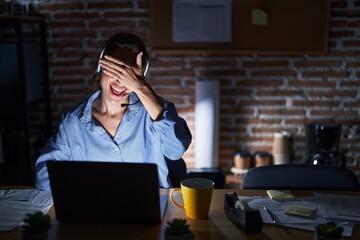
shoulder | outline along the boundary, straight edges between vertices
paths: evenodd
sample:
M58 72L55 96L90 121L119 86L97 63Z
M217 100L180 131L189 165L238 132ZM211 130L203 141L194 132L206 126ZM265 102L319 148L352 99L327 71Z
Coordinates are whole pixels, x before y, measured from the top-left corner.
M75 120L78 121L83 122L83 123L91 121L91 114L93 101L98 97L99 93L98 91L92 94L83 101L74 106L73 109L63 115L63 122L67 122L69 121L71 122Z

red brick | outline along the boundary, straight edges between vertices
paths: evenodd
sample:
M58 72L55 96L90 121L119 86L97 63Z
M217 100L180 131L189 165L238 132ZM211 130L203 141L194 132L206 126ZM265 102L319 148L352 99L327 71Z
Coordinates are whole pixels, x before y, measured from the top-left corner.
M293 106L296 107L334 107L340 107L341 105L340 101L336 100L293 100L292 103Z
M338 78L342 78L349 77L350 73L346 71L305 71L302 73L303 77L321 77Z
M85 28L85 23L81 21L77 22L65 21L60 22L56 21L49 21L51 22L47 22L47 28L56 29L67 30L69 28L73 29L76 28L77 30L83 28Z
M259 114L262 115L282 115L280 116L289 115L305 115L305 111L304 110L294 109L286 109L283 108L279 109L259 109Z
M235 115L233 114L243 115L241 116L248 115L253 115L255 112L255 110L253 109L237 108L239 109L230 108L224 109L224 108L220 110L220 113L225 115L228 114Z
M253 127L251 130L252 133L257 134L269 134L273 136L276 133L274 132L282 131L286 131L290 133L294 133L296 132L296 128L289 128L291 127L286 128L282 128L276 127L272 128L266 127Z
M337 97L354 97L357 95L357 91L355 90L339 90L325 91L313 90L309 90L308 93L309 96L312 97L332 97L330 98Z
M304 125L306 122L307 121L303 118L286 118L285 120L285 124L288 125L295 125L299 126L300 125Z
M358 40L353 40L351 41L344 41L343 44L345 47L360 47L360 41Z
M350 27L352 27L356 28L360 27L360 20L355 20L348 23L349 28Z
M360 54L360 50L332 50L329 52L329 56L336 57L358 57Z
M147 80L152 84L150 85L157 86L169 86L167 87L176 86L181 86L181 80L177 79L149 79L151 80Z
M104 13L103 16L106 18L142 18L149 17L149 12L139 11L134 11L130 10L130 11L119 12L115 11L109 11Z
M296 72L291 70L258 70L260 71L255 71L251 72L251 76L254 77L266 77L277 76L277 77L281 76L285 76L294 77L296 76Z
M105 20L98 20L94 21L90 21L89 23L89 27L92 29L93 28L101 28L108 27L109 25L114 27L117 26L123 28L135 27L136 25L135 21L129 20L108 21Z
M80 38L89 38L93 39L95 38L97 34L96 31L94 31L83 29L79 29L76 31L72 31L74 30L68 31L69 32L64 31L60 33L55 33L54 32L53 37L57 39L58 38Z
M229 126L220 126L220 132L226 132L235 133L233 132L240 133L246 133L246 129L245 127L231 126L227 125Z
M236 103L235 99L228 99L220 98L220 104L222 107L226 107L228 106L233 107Z
M84 21L85 19L98 18L99 16L100 15L96 12L62 12L60 13L56 13L55 12L54 17L56 20L67 19L71 19L74 21L79 20Z
M202 76L216 76L227 75L231 75L244 76L245 75L245 71L241 70L230 69L228 70L200 70L199 75Z
M331 67L340 67L342 63L342 61L338 60L317 60L313 61L299 60L300 61L295 61L294 64L295 67Z
M360 101L349 101L351 102L346 102L344 103L344 107L356 108L360 108Z
M78 9L82 9L84 8L84 4L80 2L71 3L59 3L53 2L55 3L49 3L39 4L37 5L38 9L40 12L42 11L67 10Z
M302 91L301 89L291 90L281 90L277 89L275 90L260 90L256 91L256 96L261 97L268 97L277 96L275 97L284 96L289 96L293 97L298 96L302 96Z
M195 73L193 71L189 70L172 70L171 73L171 75L180 77L193 77ZM169 75L169 70L167 69L165 70L156 70L152 71L152 77L168 77Z
M348 63L347 61L347 66L351 68L356 68L360 67L360 61L349 61Z
M151 59L150 64L151 64L151 68L162 67L160 68L169 67L181 67L185 66L185 61L181 60L161 60L157 59L155 60Z
M271 125L276 124L280 124L282 120L277 118L259 118L261 119L255 118L243 118L241 119L235 119L237 125L238 124L254 124L259 125L266 124Z
M306 87L310 88L317 87L325 87L334 88L336 86L336 82L326 81L312 81L308 80L306 81L289 81L289 86L294 87L302 87L302 88Z
M345 20L337 19L335 20L331 20L330 23L330 29L332 28L336 28L343 27L343 28L347 26L348 22Z
M241 87L240 88L244 87L248 88L249 87L253 88L254 87L262 87L266 86L269 87L278 87L283 85L285 83L281 80L258 80L250 79L248 80L240 80L236 82L237 87Z
M243 142L263 142L268 144L269 145L271 144L273 140L273 136L259 136L253 137L248 135L246 136L236 137L238 141Z
M93 73L93 69L89 70L83 69L63 69L61 70L54 70L53 73L54 75L65 76L84 75L91 75Z
M133 8L133 1L125 1L109 2L103 1L105 2L92 2L88 3L88 9L96 9L94 10L103 9L118 9L129 8Z
M243 66L247 68L252 68L269 67L285 67L289 65L289 62L285 60L279 61L281 60L274 60L272 61L247 61L243 62Z
M332 18L339 17L356 17L360 15L360 10L347 10L349 11L345 10L347 11L333 11L331 12L331 16Z
M163 96L170 95L190 95L194 94L194 91L190 89L186 89L176 88L172 89L168 88L164 87L166 88L158 89L157 88L157 93L160 95L165 95Z
M341 87L360 87L360 81L358 80L354 80L356 81L342 81L340 84ZM357 77L360 77L360 71L356 73Z
M277 106L285 106L286 102L285 100L240 100L239 103L240 105L245 106L262 106L266 107Z
M338 110L311 110L310 113L313 116L319 116L317 115L325 116L329 116L346 117L358 117L358 111L354 111Z
M219 61L221 60L209 61L201 61L195 60L197 61L191 61L190 63L192 67L214 67L212 68L221 67L221 68L228 67L234 67L236 66L236 62L233 60L227 60Z
M355 35L354 31L350 30L341 30L337 31L330 31L330 38L336 38L351 37Z
M65 47L71 48L69 47L74 48L81 48L82 44L81 42L77 41L69 41L71 40L66 41L62 41L56 40L57 41L48 42L48 47L53 48L67 48Z

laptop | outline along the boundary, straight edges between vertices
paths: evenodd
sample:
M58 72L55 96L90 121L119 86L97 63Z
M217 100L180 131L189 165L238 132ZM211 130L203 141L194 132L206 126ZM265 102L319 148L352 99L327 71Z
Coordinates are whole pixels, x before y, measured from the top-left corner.
M166 207L168 196L159 194L159 183L157 165L150 163L122 163L78 161L48 161L47 164L56 217L58 221L66 223L112 223L135 224L157 224L161 222Z

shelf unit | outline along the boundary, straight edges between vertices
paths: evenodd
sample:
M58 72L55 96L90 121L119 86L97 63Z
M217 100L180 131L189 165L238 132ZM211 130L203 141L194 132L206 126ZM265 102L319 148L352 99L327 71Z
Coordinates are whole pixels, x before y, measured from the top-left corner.
M40 152L40 149L51 135L51 119L49 89L46 35L46 29L45 20L41 16L37 17L19 16L0 16L0 110L0 185L34 185L34 164Z

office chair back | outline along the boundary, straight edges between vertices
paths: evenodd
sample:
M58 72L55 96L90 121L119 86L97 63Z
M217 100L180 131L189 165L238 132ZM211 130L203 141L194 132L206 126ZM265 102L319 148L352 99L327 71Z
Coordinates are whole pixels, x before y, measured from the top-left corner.
M217 189L221 189L225 183L225 175L221 168L219 167L210 167L208 168L194 168L188 169L187 174L187 178L204 178L212 180L214 183L214 188Z
M187 175L187 169L185 161L182 158L178 160L170 160L166 158L166 162L168 167L168 177L173 188L179 188L182 180L186 179Z
M338 167L322 166L306 164L285 164L283 165L274 165L252 168L246 174L243 179L243 189L287 189L318 190L356 191L360 191L360 185L359 180L353 172L345 168Z

